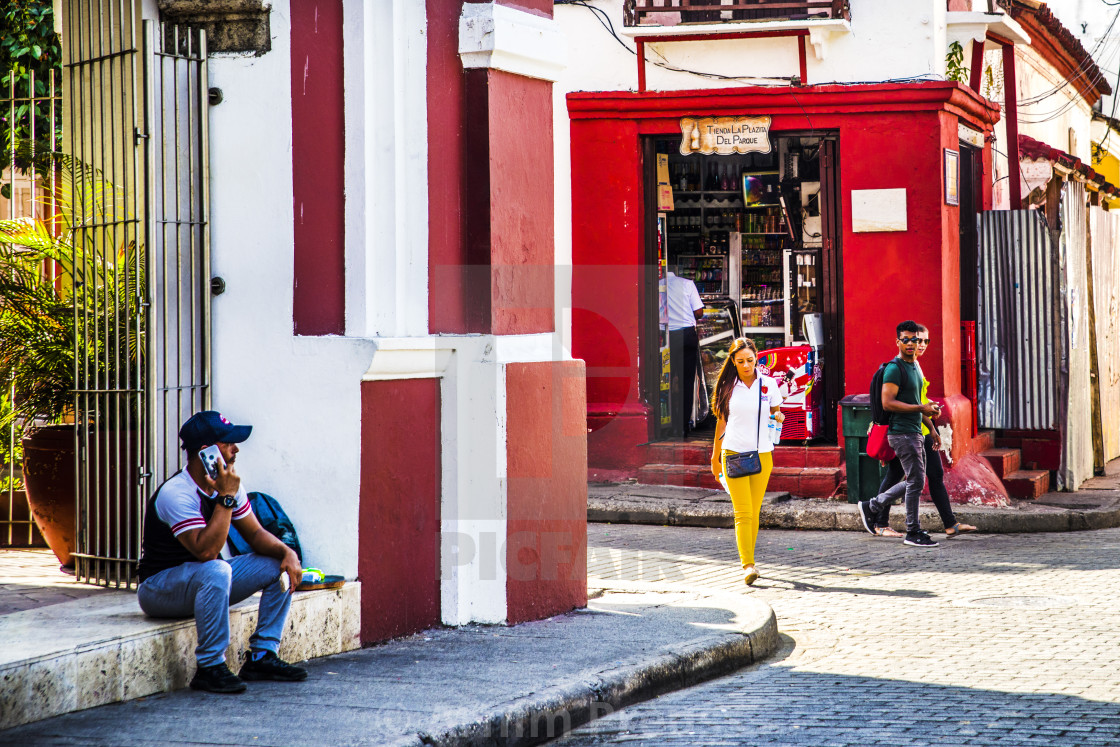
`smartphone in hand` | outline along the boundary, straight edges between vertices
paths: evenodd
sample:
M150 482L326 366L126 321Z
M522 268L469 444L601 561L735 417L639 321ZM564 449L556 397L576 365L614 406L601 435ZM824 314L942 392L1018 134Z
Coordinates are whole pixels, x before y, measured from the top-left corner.
M226 465L217 445L210 445L199 451L199 457L207 474L212 480L216 480L218 473L217 464Z

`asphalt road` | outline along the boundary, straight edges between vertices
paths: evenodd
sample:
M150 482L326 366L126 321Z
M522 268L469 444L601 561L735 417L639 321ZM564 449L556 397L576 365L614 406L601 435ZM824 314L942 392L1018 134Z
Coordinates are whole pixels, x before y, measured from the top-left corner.
M634 745L1013 745L1120 745L1120 601L1120 529L1054 534L965 536L926 550L854 532L762 531L757 558L762 580L751 590L742 586L731 530L637 526L591 525L589 533L589 585L594 589L672 590L686 588L757 595L775 608L784 646L774 658L734 675L633 706L589 724L555 743L566 746L619 744Z

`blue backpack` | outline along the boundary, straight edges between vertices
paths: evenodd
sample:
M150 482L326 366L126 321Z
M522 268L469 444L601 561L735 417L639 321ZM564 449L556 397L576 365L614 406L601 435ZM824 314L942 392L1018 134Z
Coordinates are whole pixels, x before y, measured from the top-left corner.
M293 524L276 499L266 494L258 492L249 492L247 496L253 512L264 529L268 531L296 553L302 564L302 552L296 531ZM233 555L249 554L253 550L231 523L228 538L230 550Z

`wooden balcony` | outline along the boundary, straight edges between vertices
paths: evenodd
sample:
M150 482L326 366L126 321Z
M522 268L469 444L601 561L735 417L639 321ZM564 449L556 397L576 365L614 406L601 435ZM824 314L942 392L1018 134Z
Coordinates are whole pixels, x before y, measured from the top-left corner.
M824 19L841 19L850 20L848 0L717 0L625 0L624 11L625 26L669 26L691 23L711 24L716 23L755 22Z

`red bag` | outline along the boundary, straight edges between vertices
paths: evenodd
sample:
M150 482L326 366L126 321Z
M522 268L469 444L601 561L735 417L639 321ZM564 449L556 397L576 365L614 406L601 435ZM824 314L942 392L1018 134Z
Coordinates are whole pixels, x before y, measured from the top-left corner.
M872 423L868 431L868 435L866 447L866 454L871 457L879 460L883 462L889 462L897 456L887 440L887 433L890 425L882 424Z

